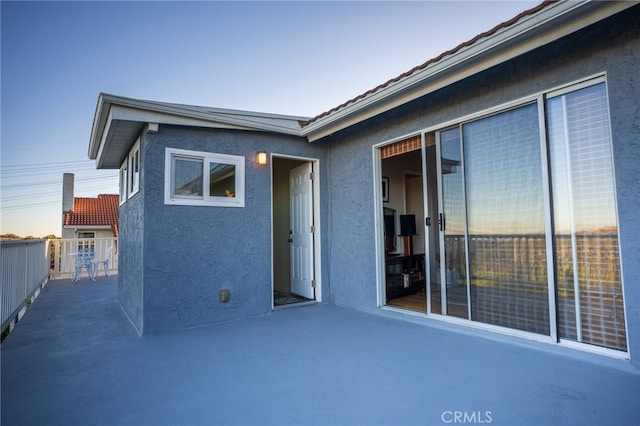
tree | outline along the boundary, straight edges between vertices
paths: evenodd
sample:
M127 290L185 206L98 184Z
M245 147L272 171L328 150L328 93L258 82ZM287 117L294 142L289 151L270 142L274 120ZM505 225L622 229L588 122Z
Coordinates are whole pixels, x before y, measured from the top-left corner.
M15 234L9 233L5 234L0 235L0 239L5 240L18 240L22 239L21 237Z

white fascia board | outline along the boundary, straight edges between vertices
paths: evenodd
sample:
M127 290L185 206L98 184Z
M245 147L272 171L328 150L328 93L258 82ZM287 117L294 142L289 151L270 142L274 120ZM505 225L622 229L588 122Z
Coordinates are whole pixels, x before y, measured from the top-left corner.
M430 93L558 39L633 6L635 2L585 2L564 1L551 4L536 14L524 17L517 22L454 53L395 83L381 89L343 108L304 127L302 133L312 142L357 123L394 108Z
M211 127L232 128L242 130L255 130L249 126L235 125L219 121L214 121L207 119L178 115L174 115L163 112L149 110L135 109L115 105L111 107L110 121L115 120L130 121L142 123L152 123L178 125L206 127Z
M99 230L110 230L112 227L112 225L64 225L63 228L66 229L93 230L91 229Z
M106 123L108 111L110 106L109 102L104 99L106 95L101 93L98 98L90 138L88 150L88 155L90 159L96 159L101 146L102 135Z
M111 102L125 108L135 117L135 111L160 114L164 121L158 121L167 124L176 124L195 123L199 126L233 128L244 130L270 131L295 135L300 135L300 126L299 121L306 119L302 117L291 117L282 115L257 113L245 111L228 110L158 102L133 99L108 95ZM129 120L133 119L125 116L118 116L117 119Z
M308 118L279 115L201 107L141 100L112 95L100 94L89 145L89 158L97 160L97 168L104 168L105 155L109 152L119 124L125 122L143 124L152 123L252 131L264 131L297 136L302 136L300 121ZM132 138L131 144L135 143Z
M107 148L107 144L109 144L111 140L110 136L111 132L111 123L113 122L112 118L111 109L104 119L104 123L100 134L92 135L92 138L90 144L90 154L89 152L90 159L96 159L96 168L98 169L102 168L103 158L103 154ZM92 147L95 149L96 146L94 137L96 137L99 135L101 139L97 145L97 151L92 158Z

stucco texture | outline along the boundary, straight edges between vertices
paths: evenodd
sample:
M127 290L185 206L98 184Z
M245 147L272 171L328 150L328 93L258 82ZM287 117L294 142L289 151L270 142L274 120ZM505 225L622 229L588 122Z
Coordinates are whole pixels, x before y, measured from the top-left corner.
M374 200L372 146L427 129L433 129L502 104L550 90L598 75L606 75L610 109L623 279L629 351L633 364L640 365L640 326L640 263L636 260L640 249L640 223L637 218L640 207L640 168L636 165L640 154L639 60L640 44L640 5L584 30L438 91L327 137L323 141L330 146L331 196L331 282L335 303L367 310L375 306L376 284L374 209L378 208Z
M258 166L253 160L258 150L319 158L321 167L324 161L321 150L301 139L288 136L216 129L184 128L162 125L157 134L144 134L142 144L142 167L140 192L121 207L121 217L124 227L122 234L122 266L119 296L125 311L141 334L183 328L187 328L264 314L272 310L271 219L271 201L270 166ZM244 208L164 205L165 147L245 156L245 204ZM224 304L218 297L221 290L229 290L230 300Z
M380 207L375 197L373 146L407 135L440 128L470 115L599 75L605 75L609 99L624 290L629 351L633 364L640 365L640 266L637 258L640 248L640 170L636 164L640 154L640 119L638 70L640 66L640 5L536 50L310 144L302 138L266 133L192 128L161 125L158 134L143 134L141 191L121 208L120 300L128 316L141 333L191 327L264 314L272 310L271 209L270 165L261 168L251 161L257 151L320 159L322 279L323 300L362 310L376 310L381 277L377 276L377 256L375 213ZM164 151L166 147L246 156L246 204L245 208L173 206L164 206ZM229 303L220 303L217 295L222 288L230 291Z

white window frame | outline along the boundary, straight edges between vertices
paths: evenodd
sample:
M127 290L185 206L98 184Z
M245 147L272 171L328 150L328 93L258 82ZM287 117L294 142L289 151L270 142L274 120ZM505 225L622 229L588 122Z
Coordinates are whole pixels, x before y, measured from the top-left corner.
M219 207L245 207L245 158L242 156L187 150L172 148L165 148L165 194L164 201L166 205L218 206ZM202 175L203 179L202 185L203 191L203 195L197 197L193 196L181 197L173 195L173 171L175 158L181 158L202 161L203 171ZM235 166L235 190L234 197L211 196L208 194L209 182L209 168L211 163L219 163L233 165Z
M128 184L127 186L128 178L128 158L125 158L120 168L119 175L119 204L121 205L125 203L127 199L127 190Z
M92 231L88 232L82 231L76 231L76 237L78 240L78 250L88 249L95 250L95 243L96 233Z
M139 191L140 175L140 140L139 137L130 152L128 158L129 165L128 166L128 192L127 199L132 197L134 195Z

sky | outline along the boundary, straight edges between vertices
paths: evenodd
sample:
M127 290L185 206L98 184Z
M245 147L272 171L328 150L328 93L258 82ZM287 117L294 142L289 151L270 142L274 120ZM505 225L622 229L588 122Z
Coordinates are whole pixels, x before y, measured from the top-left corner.
M102 92L140 99L299 116L313 117L373 88L540 3L536 1L473 1L344 2L340 1L234 2L199 1L193 2L148 1L1 2L0 181L0 234L11 233L23 236L61 235L62 174L75 173L75 196L86 197L118 192L118 170L96 170L95 162L87 157L88 144L98 96Z

